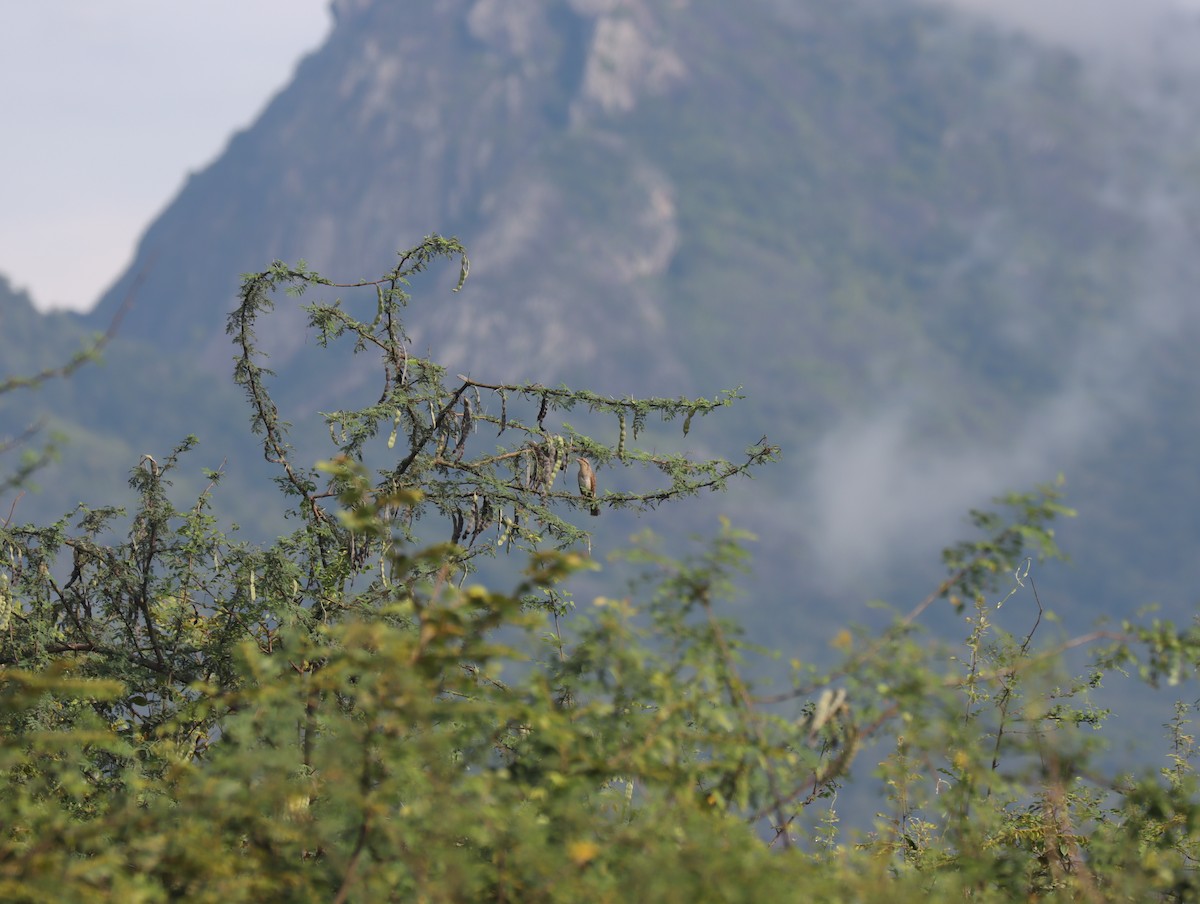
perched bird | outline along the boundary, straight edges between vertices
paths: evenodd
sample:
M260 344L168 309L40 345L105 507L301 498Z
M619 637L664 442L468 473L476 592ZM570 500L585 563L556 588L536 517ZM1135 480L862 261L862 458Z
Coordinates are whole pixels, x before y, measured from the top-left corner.
M599 516L601 507L595 502L596 494L596 481L595 474L587 458L579 457L575 459L579 463L578 482L579 490L582 495L593 500L590 510L591 516Z

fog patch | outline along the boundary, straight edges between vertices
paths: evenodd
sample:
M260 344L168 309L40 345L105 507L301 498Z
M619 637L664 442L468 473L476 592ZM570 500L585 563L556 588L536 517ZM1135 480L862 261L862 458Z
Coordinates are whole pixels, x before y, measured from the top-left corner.
M1184 61L1189 48L1194 53L1200 40L1200 0L931 0L936 4L953 7L1029 34L1040 40L1083 53L1101 53L1122 62L1145 62L1168 55Z
M912 386L899 387L872 410L847 414L815 443L795 509L805 513L819 583L831 588L900 571L907 562L925 562L965 534L965 513L972 508L988 507L993 498L1009 490L1025 491L1067 472L1106 446L1129 415L1147 403L1154 365L1165 343L1176 342L1200 317L1189 287L1200 281L1197 265L1185 248L1197 241L1182 212L1161 198L1143 212L1159 239L1153 245L1141 292L1107 323L1081 332L1061 354L1064 361L1057 389L1026 407L998 416L1008 419L979 441L949 441L928 430L928 394Z

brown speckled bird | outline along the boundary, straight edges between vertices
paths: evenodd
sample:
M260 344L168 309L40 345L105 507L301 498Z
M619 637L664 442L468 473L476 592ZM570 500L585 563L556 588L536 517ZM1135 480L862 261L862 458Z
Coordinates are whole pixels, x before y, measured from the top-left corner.
M579 457L575 459L579 463L578 482L579 490L582 495L593 500L593 504L590 508L590 516L598 516L600 512L600 505L594 501L596 497L596 481L595 474L587 458Z

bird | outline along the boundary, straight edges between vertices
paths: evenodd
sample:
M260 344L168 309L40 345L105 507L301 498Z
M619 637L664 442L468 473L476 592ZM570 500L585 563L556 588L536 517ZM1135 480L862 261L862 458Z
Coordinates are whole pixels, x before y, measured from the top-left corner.
M576 460L579 464L578 481L579 490L582 495L592 500L590 511L590 516L598 516L600 512L600 507L596 500L596 477L588 459L583 457L577 457Z

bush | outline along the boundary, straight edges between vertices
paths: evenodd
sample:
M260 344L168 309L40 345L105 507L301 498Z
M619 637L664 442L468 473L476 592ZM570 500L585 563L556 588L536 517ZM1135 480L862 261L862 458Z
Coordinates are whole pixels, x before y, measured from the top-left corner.
M439 256L463 254L455 241L432 237L376 283L374 321L353 319L339 301L307 306L324 342L346 335L382 358L386 387L379 404L325 415L338 448L318 470L295 465L253 343L253 326L277 287L333 286L301 265L249 276L230 326L241 351L236 373L299 529L269 546L233 542L219 530L207 490L185 511L170 503L169 482L191 440L159 462L147 455L131 474L141 502L117 540L120 511L83 509L55 524L0 529L0 777L0 896L3 900L438 901L953 900L1194 900L1197 817L1188 706L1176 713L1171 770L1137 779L1103 775L1094 742L1104 717L1087 699L1109 668L1136 669L1151 683L1180 680L1195 668L1198 632L1156 623L1035 644L1044 617L1030 564L1056 556L1052 519L1067 514L1054 487L1003 498L1001 512L974 514L979 536L946 552L947 579L882 632L848 629L835 636L832 668L793 662L790 686L771 693L751 680L759 655L716 610L746 564L745 537L728 526L694 559L671 560L648 541L627 555L646 580L576 609L565 582L594 563L580 551L586 535L567 515L594 505L643 507L719 485L773 457L764 440L739 464L657 456L633 446L648 417L693 419L733 400L614 399L564 388L447 381L440 367L409 355L399 317L405 277ZM663 480L635 494L557 487L561 470L579 456L608 466L643 466ZM470 583L478 555L513 547L529 560L521 581L504 593ZM877 778L876 816L861 832L841 829L838 794ZM553 423L552 414L579 405L618 423L612 447ZM919 623L936 606L959 610L970 628L961 652L933 640ZM1019 592L1035 601L1034 619L1015 633L1001 626L1001 606ZM1081 678L1062 675L1064 651L1088 646L1094 652ZM481 449L482 424L514 438L506 448ZM440 518L449 540L430 543L416 528Z

